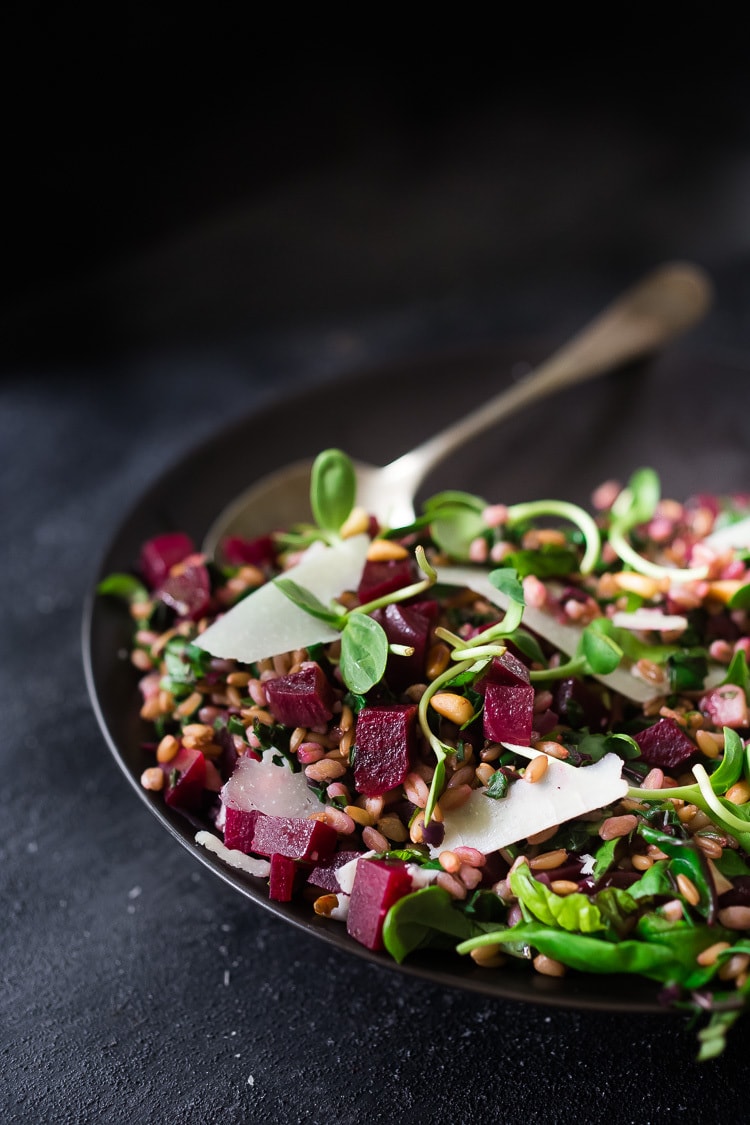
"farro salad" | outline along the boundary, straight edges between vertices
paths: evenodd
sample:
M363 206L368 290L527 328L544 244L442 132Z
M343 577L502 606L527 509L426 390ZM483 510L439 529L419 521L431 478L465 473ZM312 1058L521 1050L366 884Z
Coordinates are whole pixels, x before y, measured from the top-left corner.
M409 527L384 528L356 504L355 470L344 452L328 449L316 459L311 478L312 523L223 543L220 560L209 559L182 533L165 533L145 543L131 573L109 575L98 593L125 599L134 622L131 662L138 671L149 763L140 784L193 822L197 842L229 865L267 881L270 900L300 898L362 945L402 961L420 948L451 950L497 972L516 959L548 977L572 973L635 974L652 981L662 1001L700 1016L699 1059L717 1056L750 995L750 496L663 498L657 473L640 468L625 485L607 481L593 493L591 511L558 499L507 505L455 490L432 496Z

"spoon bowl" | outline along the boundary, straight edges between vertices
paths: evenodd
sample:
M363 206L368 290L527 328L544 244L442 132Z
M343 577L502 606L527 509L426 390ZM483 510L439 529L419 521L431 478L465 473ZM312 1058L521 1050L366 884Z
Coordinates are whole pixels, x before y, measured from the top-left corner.
M655 351L693 326L706 314L712 299L712 284L700 267L687 263L669 263L652 272L624 293L562 347L530 373L436 435L382 468L356 461L357 503L387 527L405 526L414 519L414 496L429 473L439 462L479 434L547 395L613 370ZM208 556L220 558L222 541L231 536L251 537L311 519L309 488L312 460L294 462L254 483L223 510L210 527L202 546Z

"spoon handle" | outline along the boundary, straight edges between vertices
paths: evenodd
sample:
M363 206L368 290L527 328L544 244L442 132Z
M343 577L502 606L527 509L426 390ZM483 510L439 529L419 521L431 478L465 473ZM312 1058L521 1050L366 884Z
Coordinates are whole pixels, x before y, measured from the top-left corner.
M566 344L524 378L384 468L383 472L412 485L412 496L432 468L461 445L529 404L555 391L601 374L655 350L690 327L702 317L710 305L713 291L710 280L700 268L688 263L669 263L651 273L617 299Z

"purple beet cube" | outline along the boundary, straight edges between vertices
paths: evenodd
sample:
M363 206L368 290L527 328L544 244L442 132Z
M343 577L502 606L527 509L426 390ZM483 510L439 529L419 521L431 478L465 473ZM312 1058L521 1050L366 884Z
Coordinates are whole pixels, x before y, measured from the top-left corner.
M224 540L221 546L223 555L229 565L233 566L252 565L262 567L273 563L275 559L275 545L272 536L265 535L252 539L247 539L237 536L231 536Z
M297 672L268 681L264 684L269 707L277 722L289 727L323 727L332 717L335 699L333 691L320 666L314 662L308 662Z
M393 592L411 584L417 580L417 566L410 557L405 559L382 561L366 561L357 591L360 604L364 604Z
M224 842L226 847L235 850L248 854L254 850L252 846L257 822L264 814L255 809L249 810L238 809L227 805L225 809Z
M503 685L526 685L530 684L529 670L525 664L512 653L506 650L502 657L494 657L481 679L476 684L476 690L484 691L487 685L491 683Z
M166 786L164 790L164 799L169 806L181 809L194 810L199 808L203 802L206 774L206 759L201 751L194 749L181 748L174 759L162 767L166 776Z
M296 860L302 860L312 863L325 862L331 858L336 848L338 837L336 831L329 825L319 821L302 818L291 818L263 815L256 822L253 835L252 849L256 854L270 856L277 854Z
M396 704L380 706L365 707L359 713L356 723L354 769L355 786L358 792L367 796L378 796L395 788L402 783L412 767L416 750L416 721L418 709L414 704Z
M383 627L389 643L413 647L415 652L409 657L389 654L385 677L390 688L397 693L413 683L424 680L427 645L431 629L430 617L410 606L391 604L382 609L373 612L372 617Z
M483 719L484 736L489 740L495 742L508 742L520 745L530 745L534 714L534 689L531 685L487 683Z
M405 863L398 861L374 860L362 860L357 865L347 920L347 932L357 941L373 951L383 949L382 933L385 917L391 906L402 897L411 892L412 880Z
M338 880L337 873L339 868L358 857L363 853L353 850L342 850L333 855L330 861L324 864L317 864L309 874L307 882L311 885L331 893L341 893L341 887Z
M641 758L648 766L671 770L688 762L697 752L697 746L673 718L661 718L655 724L636 734L634 738L641 751Z
M273 854L270 859L269 898L274 901L289 902L293 896L298 867L296 861L280 854Z
M211 607L211 591L208 571L200 556L195 556L195 561L188 561L180 571L167 577L158 593L159 599L176 611L178 617L196 620L205 615Z
M194 553L195 547L192 540L186 534L179 532L163 534L148 540L141 548L139 568L145 582L151 590L158 589L168 576L172 567Z

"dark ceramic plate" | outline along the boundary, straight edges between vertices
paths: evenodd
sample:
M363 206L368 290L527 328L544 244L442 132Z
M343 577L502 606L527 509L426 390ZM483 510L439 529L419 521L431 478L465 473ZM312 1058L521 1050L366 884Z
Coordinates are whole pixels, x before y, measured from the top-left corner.
M732 357L698 356L683 345L656 360L628 368L595 383L560 393L499 427L447 462L428 483L426 494L446 486L465 488L495 501L511 502L553 495L586 504L593 487L607 477L625 479L637 466L652 465L661 475L664 495L681 498L698 491L735 491L750 488L750 411L746 410L749 364ZM513 381L544 354L539 348L520 346L416 360L358 373L267 408L241 420L183 458L144 494L122 523L101 564L100 575L130 569L144 540L166 530L186 530L199 543L220 509L252 481L289 462L334 444L372 464L385 463ZM265 882L231 870L194 843L195 827L140 787L139 776L150 760L140 746L146 734L140 719L136 674L121 654L130 639L129 617L113 599L96 598L92 592L84 617L84 660L91 699L107 743L134 790L168 830L203 864L254 902L307 932L365 959L398 968L387 956L372 954L350 939L342 925L317 918L308 903L280 904L268 901ZM470 958L441 954L414 956L400 971L497 997L569 1007L627 1011L658 1011L657 986L630 977L589 977L572 973L560 980L540 976L522 964L498 971L480 970Z

